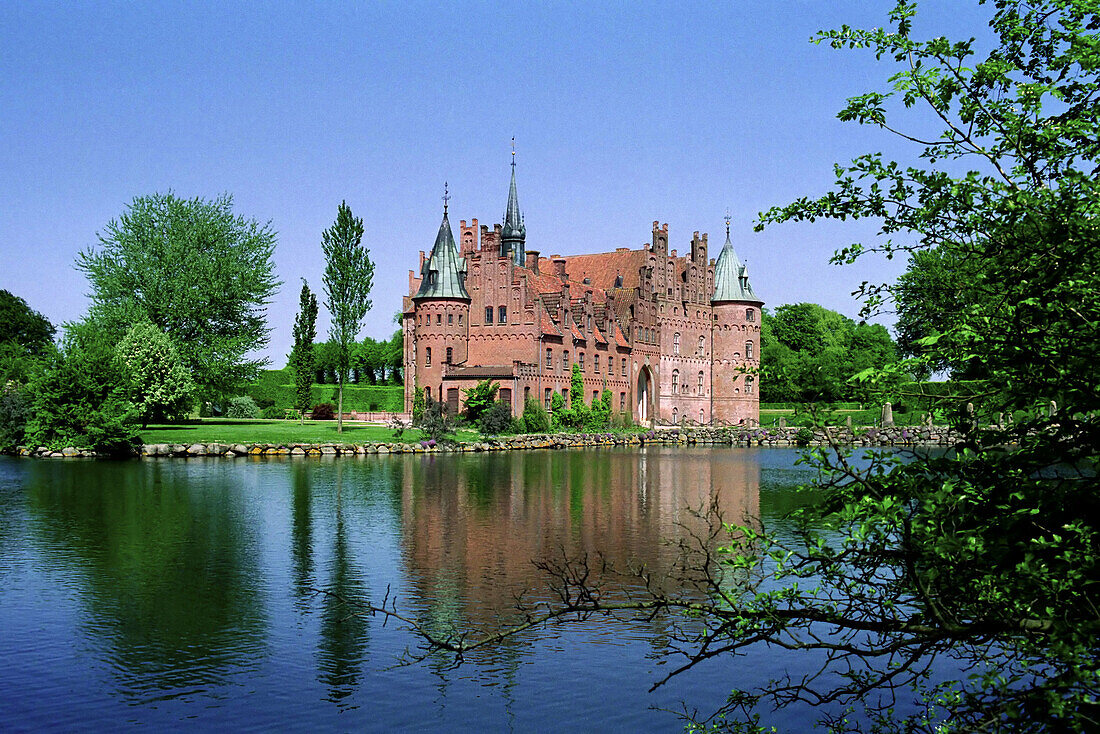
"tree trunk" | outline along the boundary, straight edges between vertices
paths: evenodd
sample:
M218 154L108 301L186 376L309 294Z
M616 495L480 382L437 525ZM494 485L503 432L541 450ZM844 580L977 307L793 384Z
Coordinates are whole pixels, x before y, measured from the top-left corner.
M338 391L337 425L337 433L342 433L343 412L342 408L344 380L344 375L341 373Z

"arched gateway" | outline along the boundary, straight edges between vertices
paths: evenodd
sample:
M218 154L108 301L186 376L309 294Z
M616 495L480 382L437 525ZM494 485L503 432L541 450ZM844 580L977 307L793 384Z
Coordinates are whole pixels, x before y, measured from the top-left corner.
M637 402L636 411L637 421L640 423L646 423L650 421L655 412L653 404L654 393L654 380L649 366L643 366L639 372L636 393Z

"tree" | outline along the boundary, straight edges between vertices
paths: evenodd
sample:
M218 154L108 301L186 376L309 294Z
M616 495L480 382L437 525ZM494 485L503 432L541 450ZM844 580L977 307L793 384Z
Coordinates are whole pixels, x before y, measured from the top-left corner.
M925 378L932 372L950 369L955 379L974 379L982 376L974 371L980 367L973 361L957 364L948 363L945 356L925 347L922 340L936 337L950 332L961 323L960 319L975 302L993 300L995 294L983 293L980 284L981 264L975 259L949 246L913 252L908 268L891 290L898 317L895 327L898 338L898 348L902 354L927 360L929 368L920 377Z
M899 65L887 90L851 98L840 119L876 126L917 144L924 167L904 166L872 153L838 168L834 191L764 212L759 226L790 221L871 217L887 241L854 245L836 253L842 263L869 253L942 248L972 265L980 288L996 297L970 304L949 327L921 341L927 363L977 360L989 378L980 411L1017 411L1015 423L978 427L969 419L956 424L961 439L944 454L869 455L856 462L838 446L807 454L824 478L793 515L798 531L774 536L765 527L735 527L717 554L701 541L702 561L680 567L684 591L667 591L643 569L637 573L649 593L622 604L611 604L590 583L585 560L548 567L561 604L528 616L522 624L481 639L436 636L406 617L434 649L459 654L539 624L598 614L686 614L689 619L669 632L674 649L685 656L670 676L717 655L735 655L761 644L814 656L816 674L775 680L756 691L733 691L727 706L705 725L755 731L764 706L822 706L821 716L834 731L1094 731L1100 728L1100 621L1095 602L1100 575L1100 369L1094 348L1100 341L1100 65L1100 12L1085 0L992 1L992 40L980 57L976 41L916 40L911 36L914 5L901 1L890 14L890 28L824 31L816 39L838 48L865 48ZM931 110L915 124L934 122L943 129L913 130L895 121L894 101ZM870 286L864 290L872 310L890 298L889 288Z
M52 348L55 329L46 318L29 307L25 300L5 290L0 290L0 387L11 382L24 385L36 371L40 358ZM11 401L18 400L12 396Z
M56 329L44 316L30 308L24 299L13 294L6 290L0 290L0 344L11 343L17 344L24 348L28 354L38 355L44 353L51 344Z
M354 217L346 202L341 202L335 223L322 234L322 247L326 260L326 267L323 279L326 298L325 306L331 314L330 340L337 345L338 397L338 432L342 432L343 386L347 379L350 360L350 348L362 327L363 318L372 305L369 296L372 286L374 266L369 257L369 250L360 243L364 231L362 219Z
M774 314L764 311L762 318L761 341L761 359L768 378L762 381L762 399L769 402L804 402L850 400L856 398L857 388L851 381L852 377L867 369L882 368L897 361L896 348L886 329L880 325L855 322L839 313L811 303L779 305Z
M173 344L159 328L147 321L134 324L114 350L114 357L122 382L125 397L130 401L144 428L151 422L178 419L186 416L193 402L194 385Z
M114 359L114 345L104 333L83 323L69 326L60 349L51 350L45 357L43 368L30 383L31 409L25 428L26 440L30 445L59 449L67 447L84 447L111 454L129 454L141 443L133 426L134 416L133 406L125 395L124 380Z
M295 408L303 413L312 406L312 388L314 377L314 340L316 336L316 321L318 310L317 300L303 278L299 311L295 318L293 329L294 344L289 360L290 365L294 371L296 391Z
M222 397L240 383L254 378L263 361L245 356L268 343L265 309L279 284L274 275L273 253L277 236L270 226L232 213L232 197L225 194L212 201L199 198L183 200L170 193L136 197L118 220L112 220L98 236L99 245L81 252L75 266L87 276L91 287L89 320L118 342L134 322L150 321L171 339L204 400Z
M465 417L471 425L478 425L482 416L496 401L500 383L487 379L481 381L472 388L463 390L464 396Z

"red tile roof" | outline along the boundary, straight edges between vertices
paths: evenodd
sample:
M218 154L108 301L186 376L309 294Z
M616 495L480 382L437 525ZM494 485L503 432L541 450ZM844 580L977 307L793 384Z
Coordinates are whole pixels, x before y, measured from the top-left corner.
M562 336L563 335L559 327L550 315L543 310L541 320L541 330L544 335Z

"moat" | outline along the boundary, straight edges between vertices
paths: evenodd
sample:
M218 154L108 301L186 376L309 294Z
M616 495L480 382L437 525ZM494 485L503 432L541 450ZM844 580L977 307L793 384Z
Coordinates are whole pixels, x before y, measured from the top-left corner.
M674 557L671 544L701 522L689 511L715 502L730 521L749 516L774 521L795 503L793 485L813 478L792 449L650 447L630 449L234 460L40 461L0 457L0 698L0 730L119 730L136 724L166 729L585 731L678 730L682 704L705 711L718 707L733 686L749 686L779 672L783 663L765 653L707 663L649 694L648 688L665 674L666 621L615 623L599 619L531 632L453 666L445 656L395 667L403 650L418 645L416 637L383 619L355 616L331 594L380 604L388 592L401 610L433 628L489 626L512 612L517 593L545 594L545 579L531 561L559 554L601 553L620 563L632 559L658 568Z

